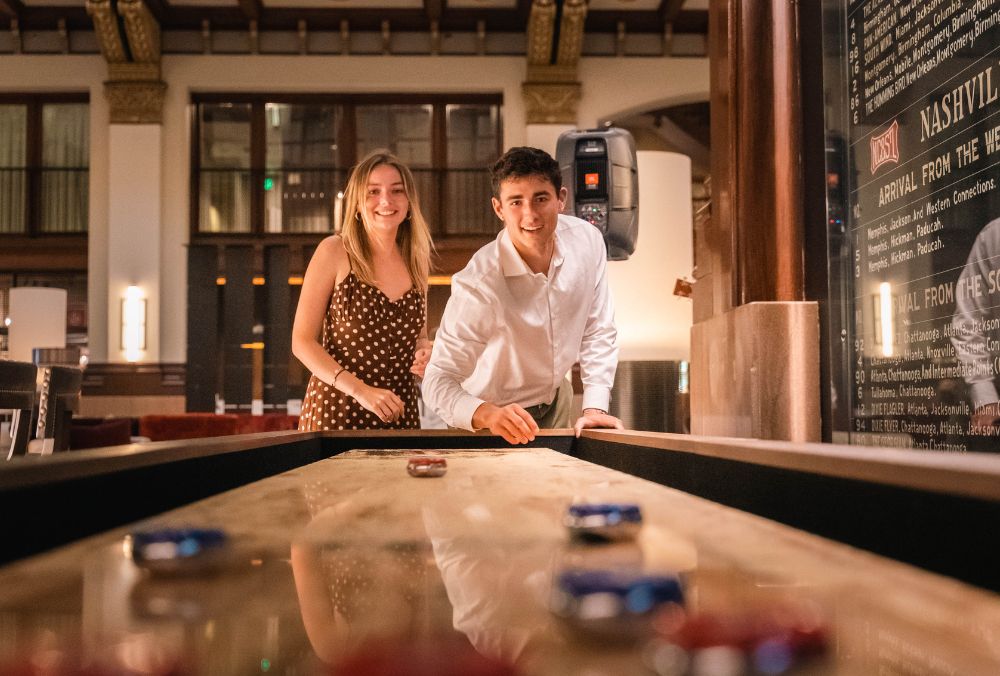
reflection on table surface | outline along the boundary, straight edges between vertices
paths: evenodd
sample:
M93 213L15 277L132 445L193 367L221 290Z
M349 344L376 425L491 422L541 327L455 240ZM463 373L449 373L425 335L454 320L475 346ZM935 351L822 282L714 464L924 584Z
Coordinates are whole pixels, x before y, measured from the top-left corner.
M34 664L36 673L59 673L58 666L87 665L100 673L371 673L371 665L431 665L428 673L651 674L648 636L584 632L550 612L553 581L562 570L588 568L680 575L688 612L716 612L786 600L809 600L822 609L830 628L830 654L802 665L795 673L1000 674L1000 600L995 595L546 449L436 451L448 460L448 473L442 478L412 478L406 471L407 458L427 451L353 451L215 496L132 527L192 526L223 527L232 536L228 553L217 569L170 576L149 574L131 561L124 527L0 569L0 674ZM636 542L589 546L571 541L562 523L567 504L578 501L639 503L646 521Z

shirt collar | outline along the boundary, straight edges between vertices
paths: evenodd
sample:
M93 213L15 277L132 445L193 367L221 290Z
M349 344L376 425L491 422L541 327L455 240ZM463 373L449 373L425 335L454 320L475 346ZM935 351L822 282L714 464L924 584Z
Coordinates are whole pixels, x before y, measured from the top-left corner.
M501 231L498 241L498 249L501 271L505 277L511 277L534 274L515 248L505 228ZM550 266L550 271L561 266L563 262L562 248L560 243L563 226L561 217L556 227L555 242L552 260Z
M498 248L501 271L505 277L512 277L533 274L516 250L505 228L500 234L498 242Z

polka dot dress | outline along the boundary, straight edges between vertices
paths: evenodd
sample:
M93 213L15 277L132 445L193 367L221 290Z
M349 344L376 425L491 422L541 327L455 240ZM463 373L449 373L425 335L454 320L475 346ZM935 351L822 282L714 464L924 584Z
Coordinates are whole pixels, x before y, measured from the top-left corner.
M413 361L416 342L425 322L426 302L425 295L413 287L397 300L391 302L382 291L359 280L352 271L334 290L323 325L322 345L340 365L370 386L392 390L404 403L404 412L400 419L393 422L384 422L349 396L340 392L313 375L308 382L299 422L299 431L382 429L419 429L418 395L415 377L409 370Z

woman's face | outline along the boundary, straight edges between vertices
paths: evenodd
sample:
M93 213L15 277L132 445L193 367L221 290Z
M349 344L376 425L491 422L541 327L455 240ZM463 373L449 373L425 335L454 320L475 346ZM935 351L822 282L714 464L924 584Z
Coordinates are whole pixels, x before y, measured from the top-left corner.
M409 203L402 178L399 171L393 165L383 164L375 167L370 174L366 188L364 210L366 223L374 230L395 232L408 213Z

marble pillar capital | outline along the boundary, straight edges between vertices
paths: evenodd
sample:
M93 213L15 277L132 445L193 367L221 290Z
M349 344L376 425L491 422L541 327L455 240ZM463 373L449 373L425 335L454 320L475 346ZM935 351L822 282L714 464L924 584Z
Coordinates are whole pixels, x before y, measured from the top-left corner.
M526 108L527 124L576 124L577 108L581 95L581 86L579 82L525 82L522 86L522 93Z

